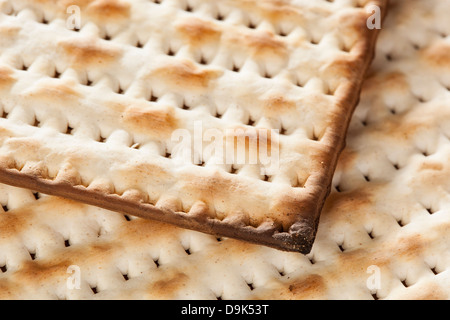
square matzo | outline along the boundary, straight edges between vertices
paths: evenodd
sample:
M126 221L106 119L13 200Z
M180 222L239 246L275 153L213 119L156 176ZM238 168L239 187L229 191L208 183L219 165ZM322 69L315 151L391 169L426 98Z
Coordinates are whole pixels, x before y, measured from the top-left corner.
M0 182L69 198L105 208L209 233L232 237L287 250L309 252L313 243L322 206L329 192L336 163L344 144L347 128L358 99L362 79L372 59L377 29L368 29L366 22L373 13L373 4L384 10L384 1L308 1L250 0L193 1L170 0L154 1L55 1L3 0L0 4Z

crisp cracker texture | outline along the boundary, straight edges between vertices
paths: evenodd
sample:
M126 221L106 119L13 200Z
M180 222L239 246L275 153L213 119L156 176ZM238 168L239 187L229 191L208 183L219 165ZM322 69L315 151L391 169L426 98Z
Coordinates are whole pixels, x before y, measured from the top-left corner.
M309 255L287 252L227 238L220 238L158 222L119 214L65 199L36 194L29 190L0 185L0 203L6 211L0 214L0 298L91 299L281 299L450 299L450 127L449 103L450 99L450 65L429 57L449 43L450 28L447 15L450 1L434 0L406 1L392 0L385 26L381 32L375 61L362 91L361 101L351 122L346 149L342 153L333 181L333 188L323 210L315 244Z
M378 29L368 29L366 22L373 13L369 8L376 4L384 11L385 1L335 1L225 0L195 1L167 0L61 1L1 0L0 5L0 182L78 201L211 234L236 238L285 250L309 253L314 240L321 209L330 190L333 173L345 140L346 133L365 73L372 59ZM180 133L186 134L193 144L182 144ZM212 153L212 141L225 144ZM260 151L265 150L270 161L263 161ZM201 126L199 147L196 130Z

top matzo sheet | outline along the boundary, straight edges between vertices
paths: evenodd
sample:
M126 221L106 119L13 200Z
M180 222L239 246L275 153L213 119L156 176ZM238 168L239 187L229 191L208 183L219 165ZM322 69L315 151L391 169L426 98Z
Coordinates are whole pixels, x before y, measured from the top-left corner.
M0 2L0 182L77 200L112 210L174 224L180 227L236 238L285 250L309 252L313 243L321 209L330 189L331 181L338 157L343 147L350 118L358 100L362 79L372 59L377 32L376 23L384 9L385 1L299 1L231 1L183 1L179 0L141 1L47 1L16 0Z

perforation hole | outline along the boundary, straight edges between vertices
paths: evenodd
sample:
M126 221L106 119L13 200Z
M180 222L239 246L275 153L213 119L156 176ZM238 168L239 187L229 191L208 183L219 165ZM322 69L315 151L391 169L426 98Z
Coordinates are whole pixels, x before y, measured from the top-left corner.
M2 272L3 273L7 272L8 268L7 268L6 264L2 266L0 266L1 273Z
M314 132L313 132L310 138L310 140L315 141L320 141L320 139L318 135Z
M31 259L34 260L36 259L36 253L34 252L29 252Z
M338 243L338 247L341 252L344 252L345 250L344 245L343 247L343 243L339 244Z
M144 45L139 41L137 41L137 44L136 42L135 47L139 48L143 48Z
M193 12L194 10L193 6L191 5L187 2L185 8L183 9L187 12Z
M134 143L129 147L133 149L139 150L141 146L140 143Z
M118 94L122 94L120 95L124 94L124 89L119 85L116 92Z
M219 12L218 12L215 17L216 20L220 21L224 21L226 19L225 15Z
M162 2L162 0L152 0L153 3L157 4L161 4Z
M160 97L156 96L153 92L150 94L149 100L148 98L148 101L153 102L157 102L159 98Z
M318 45L319 45L320 41L320 40L312 38L311 37L310 42L311 44L315 46Z
M441 272L438 271L436 266L432 267L430 267L430 269L434 275L437 275Z
M289 33L285 31L280 28L277 32L277 35L283 37L285 37L289 35Z
M436 210L435 210L431 207L425 207L426 211L431 215L435 213L436 212L438 211Z
M408 224L404 221L402 220L404 219L398 219L396 220L398 224L400 227L403 227Z
M371 293L372 296L374 300L379 300L380 299L377 292L373 292L375 293Z
M247 285L252 292L255 288L253 283L246 282Z
M364 178L366 182L370 182L371 180L369 176L368 175L364 175Z
M74 129L70 126L67 126L67 128L65 134L70 135L72 135Z
M125 220L127 221L131 221L131 219L128 215L124 215Z
M370 239L374 239L375 237L373 233L373 230L371 230L367 232L370 238Z
M297 188L305 188L306 183L307 179L306 179L303 181L301 181L297 178L295 183L292 186L292 187Z
M32 125L32 126L36 127L40 127L41 122L35 117L35 119Z
M60 78L61 74L56 68L55 70L52 77L58 79Z
M161 267L160 266L160 262L159 259L153 259L153 261L157 268Z
M184 249L184 250L187 255L191 255L192 253L191 254L190 248L186 248L188 249Z
M208 62L204 56L202 55L201 55L198 61L199 64L203 65L207 65L208 63Z
M186 102L184 99L181 107L181 109L186 110L190 110L191 108Z
M40 193L36 192L34 192L32 193L35 199L35 200L39 200L41 197Z
M96 294L99 292L97 286L92 286L90 287L93 293Z
M236 174L238 173L238 169L233 165L231 165L229 173L232 174Z
M196 163L197 166L204 167L205 166L205 162L202 160L198 163Z
M66 248L71 246L70 241L69 239L65 239L64 241L64 245Z
M262 76L267 79L272 79L273 77L274 76L270 74L266 71L265 71Z
M8 114L4 109L0 115L0 117L6 119L8 116Z
M240 70L240 68L235 64L234 63L231 69L231 71L235 72L239 72Z
M176 55L176 51L169 47L166 53L168 56L174 56Z
M407 280L405 277L404 279L400 279L401 282L404 287L406 288L410 286L407 282Z
M424 157L429 157L431 155L428 151L425 150L420 152Z
M122 275L125 281L128 281L129 279L129 277L127 273L123 274Z
M247 25L248 28L251 29L255 29L257 28L257 24L250 20L249 21Z
M2 208L4 212L8 212L9 210L7 206L8 205L2 205Z

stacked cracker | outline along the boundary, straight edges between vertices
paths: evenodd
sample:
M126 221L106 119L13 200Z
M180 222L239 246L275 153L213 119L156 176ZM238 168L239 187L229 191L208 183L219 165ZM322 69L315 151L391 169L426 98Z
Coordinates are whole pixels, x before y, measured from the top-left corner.
M329 192L336 163L344 144L346 131L357 100L364 75L372 59L377 29L367 28L367 21L372 13L366 8L375 5L384 12L384 1L250 1L134 1L114 0L39 2L22 0L2 2L1 57L2 91L0 131L0 182L80 201L107 209L152 219L207 233L236 238L285 250L307 253L311 250L322 205Z

